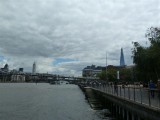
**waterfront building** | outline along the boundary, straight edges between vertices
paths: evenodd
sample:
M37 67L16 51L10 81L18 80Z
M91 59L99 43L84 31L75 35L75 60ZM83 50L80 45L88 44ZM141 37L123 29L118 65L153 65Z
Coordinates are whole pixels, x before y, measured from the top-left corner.
M10 73L15 74L17 74L19 72L15 69L14 69L10 71Z
M12 74L11 77L11 82L25 82L25 74Z
M32 74L36 74L36 63L35 62L33 63Z
M97 67L94 65L90 65L92 66L88 66L83 69L82 74L83 77L98 77L96 76L103 71L101 70L105 67L97 66Z
M1 67L1 72L9 72L9 66L10 65L6 64L5 65L2 69Z
M120 59L120 66L125 66L124 56L123 52L123 48L121 48L121 52Z

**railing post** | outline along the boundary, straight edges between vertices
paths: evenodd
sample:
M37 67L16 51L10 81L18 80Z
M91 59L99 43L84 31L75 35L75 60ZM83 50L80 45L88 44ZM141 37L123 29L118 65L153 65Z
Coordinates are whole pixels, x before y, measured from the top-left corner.
M107 93L109 93L109 85L107 83Z
M105 93L107 93L107 85L105 83Z
M158 88L158 97L159 109L160 107L160 90Z
M129 101L130 99L130 87L128 87L128 91Z
M117 96L119 96L119 88L121 87L117 86Z
M102 85L104 94L105 92L105 85L103 84Z
M118 97L118 86L116 86L116 94Z
M135 84L134 86L134 102L135 100Z
M141 101L141 105L142 103L142 88L140 86L140 91Z
M125 86L124 88L124 99L125 97Z
M150 94L150 90L148 90L148 94L149 106L151 106L151 101Z
M121 96L121 85L120 87L120 98Z

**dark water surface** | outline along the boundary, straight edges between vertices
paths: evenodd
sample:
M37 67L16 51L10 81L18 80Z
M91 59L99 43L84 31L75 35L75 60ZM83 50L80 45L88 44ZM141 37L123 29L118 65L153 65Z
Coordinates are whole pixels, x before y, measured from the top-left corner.
M103 120L110 120L107 118L104 119L102 111L96 111L91 109L88 103L85 99L85 97L81 90L80 90L78 86L74 85L52 85L45 83L40 83L36 85L35 83L0 83L0 120Z

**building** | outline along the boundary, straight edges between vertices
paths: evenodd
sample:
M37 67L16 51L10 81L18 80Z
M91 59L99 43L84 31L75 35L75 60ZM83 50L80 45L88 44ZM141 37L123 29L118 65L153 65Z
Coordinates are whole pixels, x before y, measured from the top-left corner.
M19 72L23 72L23 68L19 68Z
M123 48L121 48L121 52L120 59L120 66L125 66L124 56L123 52Z
M1 67L1 72L9 72L9 66L10 65L6 64L5 65L2 69Z
M12 74L11 77L11 82L25 82L25 74Z
M101 70L105 67L97 66L97 67L94 65L90 65L92 66L88 66L83 69L82 74L83 77L98 77L96 76L103 71Z
M36 74L36 63L35 62L33 63L32 74Z

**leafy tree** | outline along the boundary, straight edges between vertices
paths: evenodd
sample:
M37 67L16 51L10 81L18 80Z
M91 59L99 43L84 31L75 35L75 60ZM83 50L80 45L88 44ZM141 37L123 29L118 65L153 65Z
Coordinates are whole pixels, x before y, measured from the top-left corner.
M149 81L150 79L155 80L157 80L160 76L160 44L160 28L154 28L152 27L147 31L146 36L148 39L150 43L150 46L148 47L141 46L138 42L133 42L133 46L132 53L133 61L136 65L136 71L138 79L142 81Z
M107 78L109 82L113 82L113 81L117 80L117 71L119 71L120 80L118 81L127 81L125 82L131 81L131 74L132 76L131 71L132 73L131 69L123 68L118 68L114 67L116 68L112 67L114 68L107 69ZM106 71L105 70L103 71L99 74L98 75L99 78L103 80L106 80Z
M117 78L117 70L113 68L109 69L107 71L107 77L109 81L115 81Z
M132 79L132 72L133 72L131 68L130 69L126 68L122 68L122 70L121 68L119 74L120 72L120 80L126 82L130 82Z
M102 72L97 75L101 80L106 80L106 71L104 69Z

